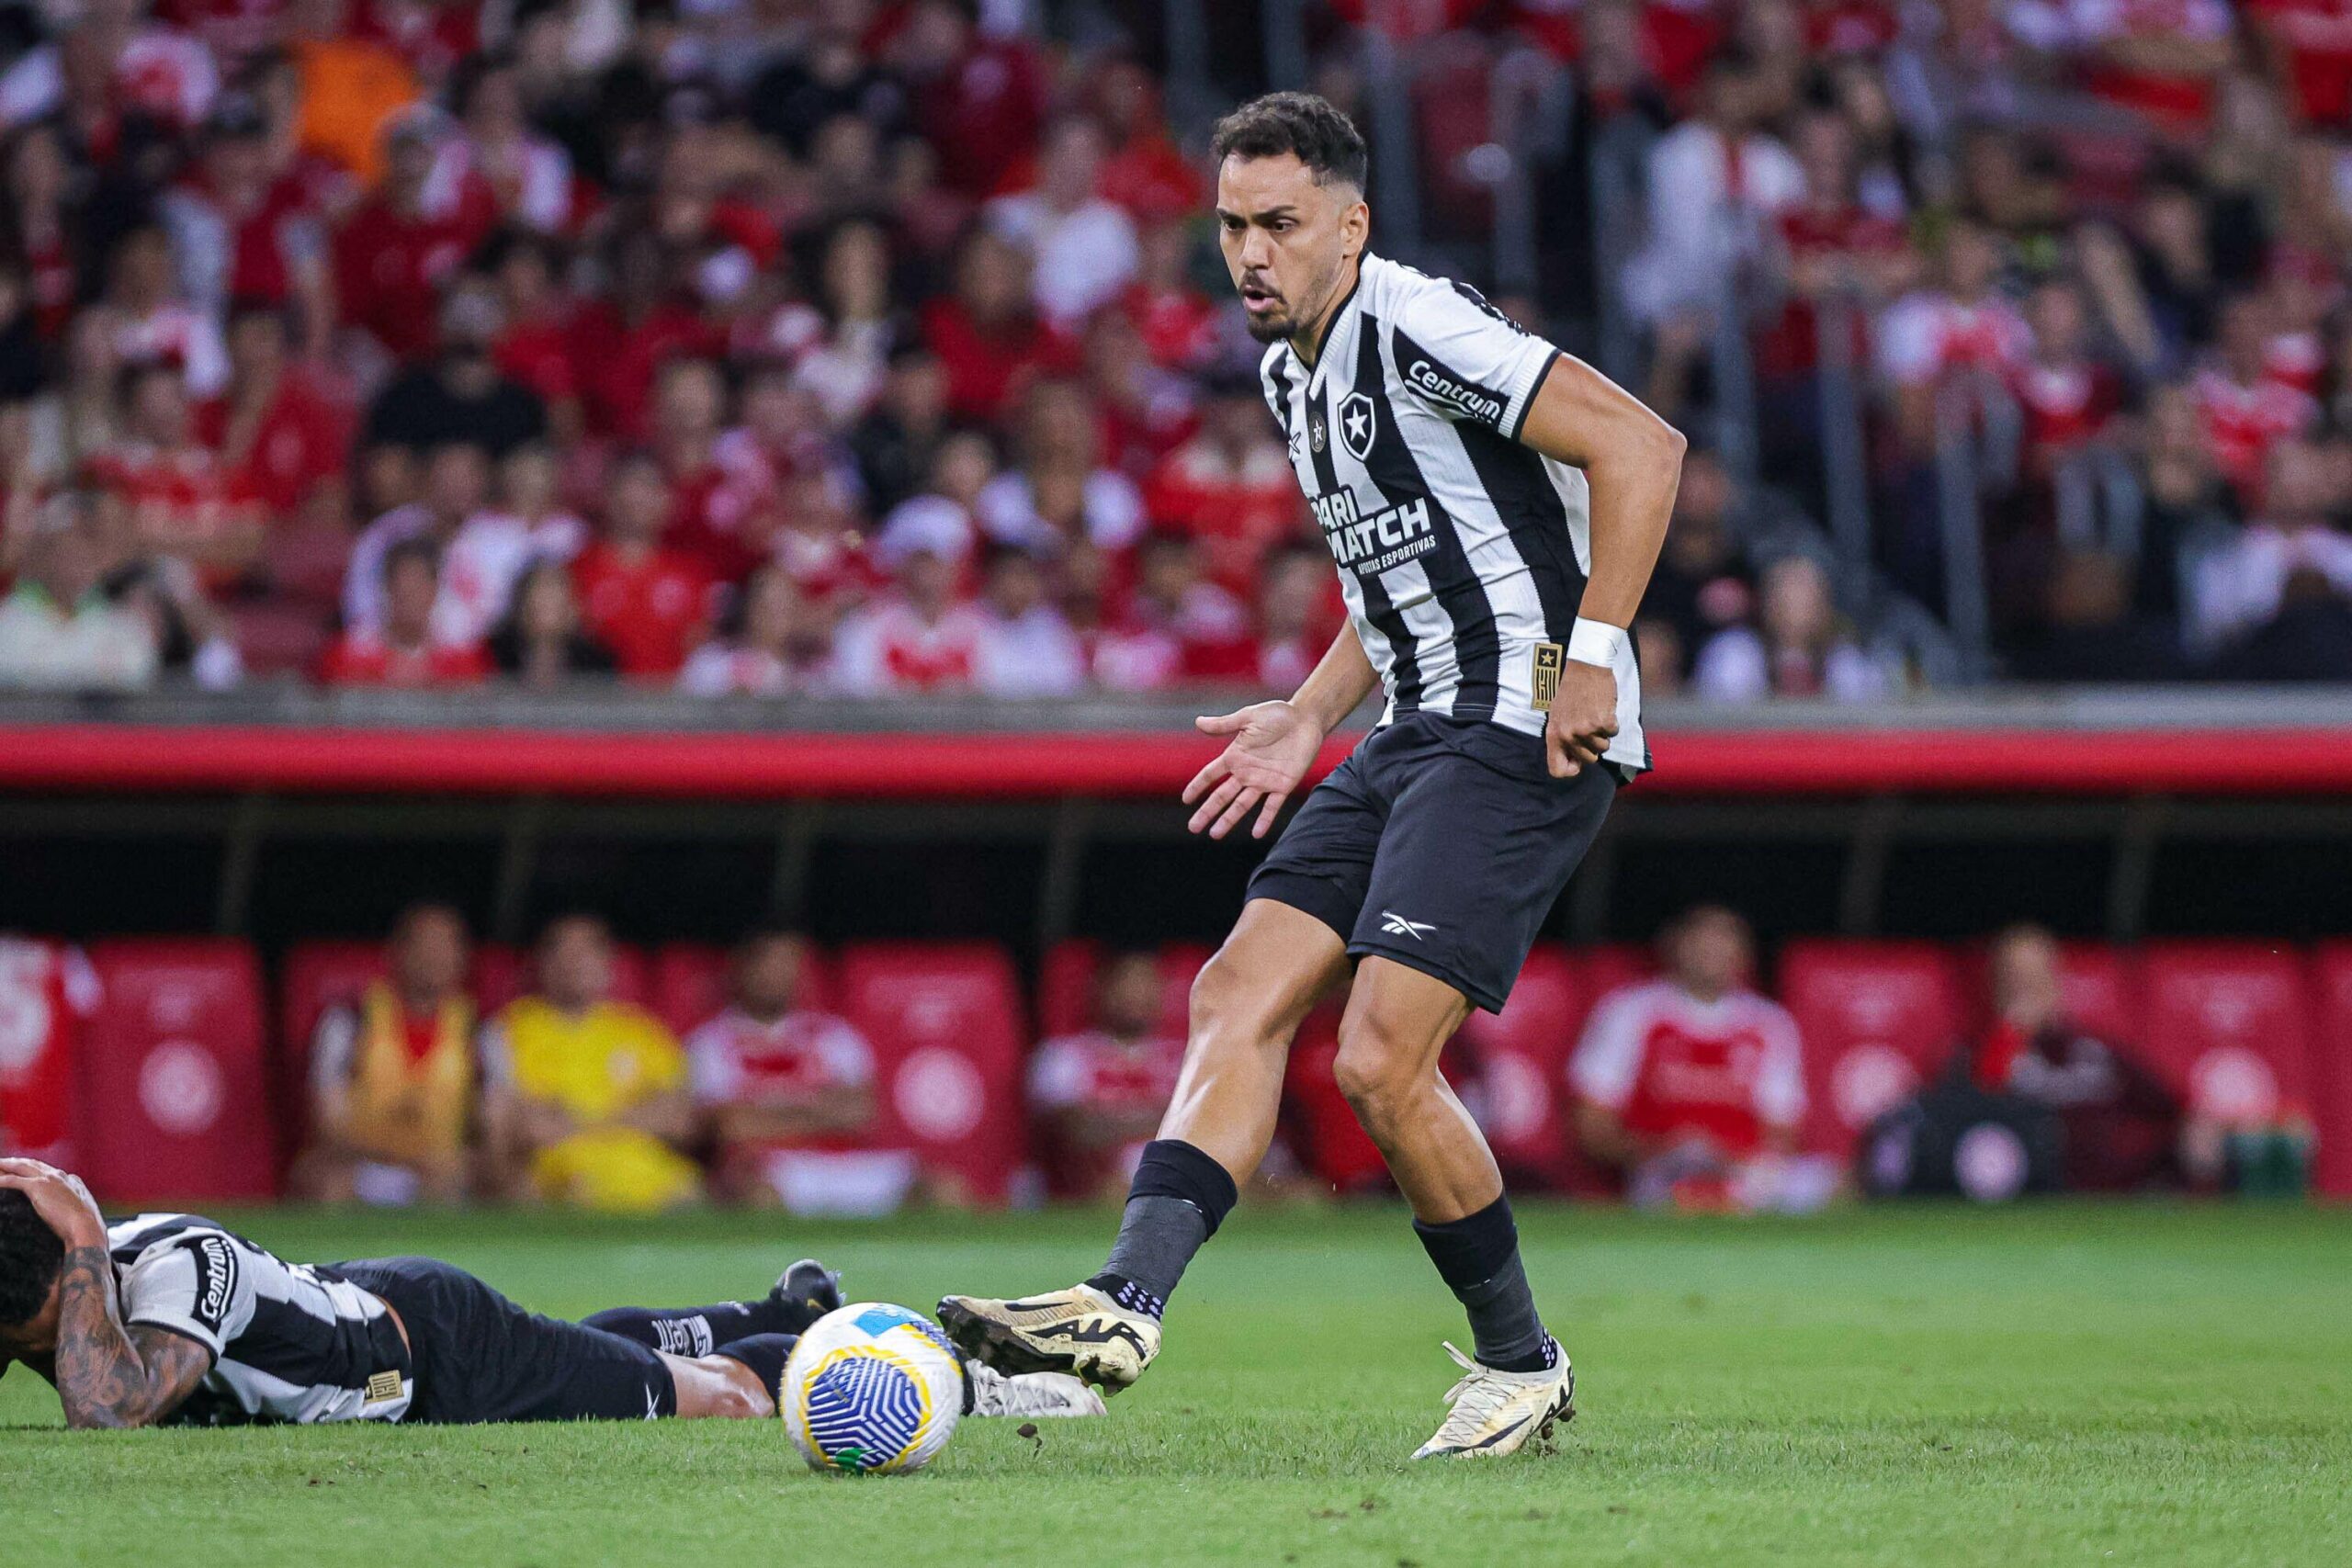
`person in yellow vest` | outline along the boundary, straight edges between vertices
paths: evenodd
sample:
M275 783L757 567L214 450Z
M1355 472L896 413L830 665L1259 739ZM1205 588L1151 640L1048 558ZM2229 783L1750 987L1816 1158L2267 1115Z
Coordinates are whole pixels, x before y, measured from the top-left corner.
M291 1185L298 1195L315 1201L390 1204L461 1201L472 1187L482 1104L474 1006L463 988L469 960L468 931L459 914L445 905L425 903L402 913L388 944L388 972L351 1000L327 1009L315 1027L310 1060L311 1143L295 1167Z
M613 942L605 922L591 915L570 915L548 926L537 951L538 991L503 1008L484 1032L484 1061L497 1086L492 1101L507 1165L507 1190L513 1197L614 1211L655 1212L702 1197L701 1170L682 1150L695 1139L696 1113L687 1089L686 1056L671 1031L645 1010L614 999Z

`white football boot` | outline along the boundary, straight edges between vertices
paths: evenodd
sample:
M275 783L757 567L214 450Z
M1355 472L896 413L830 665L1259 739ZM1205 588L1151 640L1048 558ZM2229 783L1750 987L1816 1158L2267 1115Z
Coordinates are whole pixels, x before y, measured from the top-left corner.
M1453 1409L1436 1434L1414 1452L1413 1459L1499 1457L1516 1452L1532 1439L1546 1438L1555 1422L1573 1418L1574 1375L1564 1349L1555 1367L1531 1372L1505 1371L1479 1363L1449 1342L1443 1346L1464 1373L1445 1397Z
M938 1303L938 1321L965 1356L1008 1375L1067 1371L1114 1394L1135 1382L1160 1348L1161 1325L1148 1314L1128 1311L1097 1288L1084 1284L1029 1299L1003 1300L947 1296Z
M1007 1376L976 1360L965 1363L974 1396L973 1415L980 1416L1022 1416L1036 1418L1073 1418L1102 1416L1106 1410L1101 1394L1076 1376L1057 1372L1041 1372Z

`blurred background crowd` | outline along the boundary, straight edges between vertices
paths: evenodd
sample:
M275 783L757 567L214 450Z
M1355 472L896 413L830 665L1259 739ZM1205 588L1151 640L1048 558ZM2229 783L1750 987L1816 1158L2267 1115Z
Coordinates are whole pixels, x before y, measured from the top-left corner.
M1478 282L1511 314L1618 375L1694 436L1680 503L1640 631L1646 686L1736 703L1809 694L1862 700L1971 681L2312 680L2352 675L2352 6L2342 0L55 0L0 6L0 686L113 690L287 680L403 688L618 681L695 695L1125 693L1208 682L1286 691L1340 624L1335 584L1260 397L1207 223L1206 120L1276 75L1307 81L1354 113L1374 141L1374 246Z

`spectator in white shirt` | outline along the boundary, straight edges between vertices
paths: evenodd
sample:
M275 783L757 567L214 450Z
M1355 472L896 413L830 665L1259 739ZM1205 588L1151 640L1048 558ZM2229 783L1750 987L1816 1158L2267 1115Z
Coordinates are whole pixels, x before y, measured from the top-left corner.
M1036 559L1020 547L992 546L986 554L981 601L982 625L978 671L978 685L991 695L1013 697L1060 696L1077 694L1086 685L1086 661L1080 643L1062 614L1048 601L1046 578Z
M1133 220L1123 209L1098 197L1097 186L1104 152L1103 133L1091 119L1072 115L1048 129L1038 159L1038 183L1033 190L991 200L984 215L990 228L1027 251L1032 258L1032 295L1044 317L1068 330L1119 294L1136 273L1140 252Z
M1840 701L1871 701L1885 696L1891 683L1886 673L1854 640L1838 618L1826 571L1812 556L1791 555L1770 563L1760 575L1758 626L1736 625L1716 634L1699 651L1691 683L1699 695L1719 702L1755 702L1770 697L1826 697Z
M694 651L682 669L677 687L685 694L707 697L734 695L781 696L805 686L811 678L795 664L808 615L806 604L795 581L780 565L771 564L756 570L741 588L731 627Z
M1802 168L1781 142L1760 126L1758 116L1767 88L1753 61L1741 51L1726 50L1707 69L1701 112L1659 139L1649 153L1647 168L1649 244L1629 265L1623 287L1636 314L1656 324L1703 321L1738 265L1758 254L1770 219L1800 200L1804 188Z
M0 687L63 690L137 690L152 684L161 663L155 628L148 617L108 602L97 590L102 558L87 525L77 522L44 535L33 544L27 571L0 604Z
M558 471L553 453L543 444L531 443L517 448L498 465L496 505L475 512L458 527L443 554L440 591L432 614L435 641L446 645L467 645L481 642L503 615L524 570L537 559L570 560L589 536L585 523L557 501Z
M2350 500L2339 477L2340 465L2320 446L2300 438L2275 445L2268 456L2262 514L2226 546L2193 562L2189 575L2189 640L2196 649L2211 649L2270 620L2278 611L2288 581L2299 571L2322 576L2338 595L2352 596L2352 537L2330 526L2329 513Z

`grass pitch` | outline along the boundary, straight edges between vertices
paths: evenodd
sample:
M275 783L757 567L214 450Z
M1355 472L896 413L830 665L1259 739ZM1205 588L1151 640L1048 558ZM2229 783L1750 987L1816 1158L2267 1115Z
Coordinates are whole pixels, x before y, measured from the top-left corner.
M54 1396L19 1368L0 1382L0 1562L17 1568L60 1563L426 1564L1716 1564L2347 1563L2352 1551L2352 1213L2296 1208L2053 1207L1992 1214L1952 1209L1849 1212L1798 1222L1671 1219L1529 1205L1520 1220L1540 1299L1578 1363L1580 1415L1551 1457L1432 1468L1404 1460L1434 1426L1453 1371L1437 1344L1464 1329L1396 1209L1242 1211L1205 1254L1171 1309L1164 1359L1100 1422L1049 1424L1034 1442L1004 1422L967 1422L933 1469L912 1478L833 1479L808 1474L771 1423L74 1434L57 1429ZM285 1212L220 1216L295 1260L416 1251L449 1258L537 1308L573 1314L624 1303L686 1303L756 1292L792 1257L812 1250L845 1269L853 1294L926 1306L946 1289L1007 1293L1067 1283L1099 1263L1112 1217L1093 1213L822 1226L725 1214L630 1225L535 1215L429 1218Z

